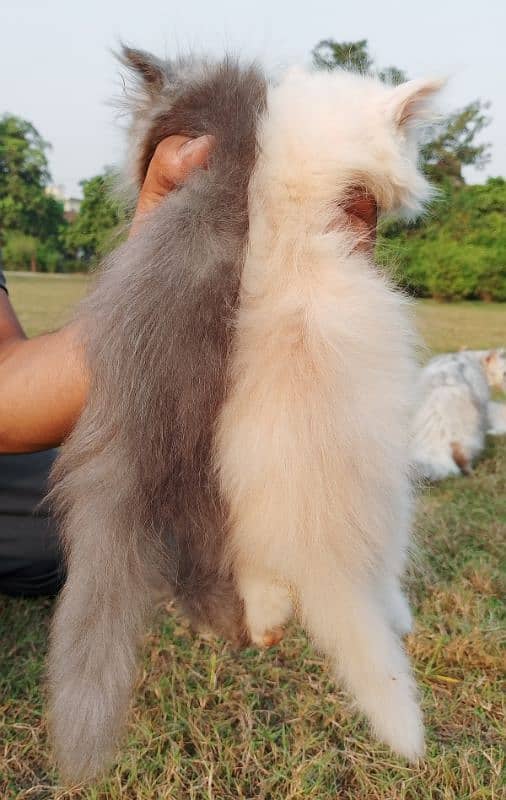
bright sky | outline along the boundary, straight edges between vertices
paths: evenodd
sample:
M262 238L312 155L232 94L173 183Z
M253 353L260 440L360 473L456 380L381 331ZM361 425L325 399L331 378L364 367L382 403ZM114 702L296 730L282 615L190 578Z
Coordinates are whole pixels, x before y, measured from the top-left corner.
M417 3L407 0L248 0L188 0L176 3L165 0L91 0L80 2L65 0L0 0L0 113L7 111L29 119L53 146L50 160L54 183L63 184L68 195L78 192L78 182L121 160L123 139L114 120L114 110L106 103L119 86L119 70L109 50L121 39L164 56L191 49L220 56L227 50L262 61L272 71L293 63L309 63L311 48L323 37L346 41L368 38L371 51L380 66L393 64L406 70L410 76L450 75L450 83L441 102L448 111L478 97L492 101L493 122L483 137L493 143L492 160L484 173L469 171L468 180L480 181L489 175L506 175L506 106L504 102L506 5L504 0L427 0Z

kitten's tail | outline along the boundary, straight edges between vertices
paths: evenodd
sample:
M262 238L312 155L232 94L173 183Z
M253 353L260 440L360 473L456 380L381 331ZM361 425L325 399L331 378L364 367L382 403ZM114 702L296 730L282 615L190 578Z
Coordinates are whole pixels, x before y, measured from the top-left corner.
M102 772L114 755L127 712L131 693L136 678L137 651L139 640L145 628L146 616L153 604L153 580L148 563L149 546L134 529L134 521L125 519L116 511L106 510L112 499L106 500L103 490L90 493L83 490L64 516L64 537L69 548L68 578L61 595L53 623L49 661L50 721L57 761L64 776L74 781L88 779ZM55 492L59 501L66 490L64 481ZM75 473L68 476L75 484L77 477Z

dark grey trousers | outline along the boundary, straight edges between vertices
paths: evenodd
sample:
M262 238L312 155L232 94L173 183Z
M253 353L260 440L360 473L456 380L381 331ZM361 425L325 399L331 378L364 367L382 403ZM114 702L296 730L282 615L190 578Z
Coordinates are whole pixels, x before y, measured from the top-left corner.
M38 453L23 455L0 455L0 593L16 596L55 595L63 583L63 569L54 524L47 510L40 505L47 490L47 477L58 451L51 450Z

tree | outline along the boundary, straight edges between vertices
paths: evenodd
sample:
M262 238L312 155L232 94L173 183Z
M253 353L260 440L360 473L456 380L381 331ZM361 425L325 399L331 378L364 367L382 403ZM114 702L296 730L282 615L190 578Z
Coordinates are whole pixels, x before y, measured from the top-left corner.
M392 261L392 255L397 251L402 254L402 271L398 271L395 277L410 293L419 296L431 296L443 299L476 299L506 301L506 218L503 211L506 206L506 181L502 178L491 178L484 184L467 185L450 190L438 200L435 214L429 217L423 225L383 232L377 254L380 261L384 260L386 268Z
M106 173L81 182L83 190L83 199L78 216L74 222L68 226L64 239L66 248L74 253L87 269L94 261L105 253L113 241L113 235L121 218L119 205L112 199L109 191L110 173Z
M345 42L339 43L332 39L327 39L319 42L312 52L313 60L314 64L317 68L331 70L339 66L364 73L368 73L372 66L373 62L368 53L368 45L367 40L362 40L354 42Z
M425 170L433 182L460 185L465 184L462 171L465 166L473 166L479 169L484 167L490 158L490 144L486 143L476 144L476 138L489 123L489 119L485 113L489 106L480 100L476 100L457 110L430 131L429 137L423 146L421 155ZM331 70L339 67L376 75L387 84L396 85L408 79L404 71L394 66L377 70L369 53L367 40L340 43L330 39L319 42L312 52L314 66L319 69Z
M0 241L5 238L5 231L15 230L27 235L46 239L50 237L56 238L64 222L63 206L45 192L50 179L47 157L49 146L30 122L11 115L7 114L0 118Z
M476 144L476 138L490 121L485 112L490 105L480 100L475 100L464 107L452 113L440 127L433 132L433 137L428 140L423 147L421 153L427 174L433 181L440 182L448 178L452 183L463 184L462 168L471 165L479 169L483 168L488 162L490 158L490 145L486 143Z
M36 237L16 231L6 234L3 250L3 257L7 268L21 270L30 270L35 271L37 263L37 251L40 244Z

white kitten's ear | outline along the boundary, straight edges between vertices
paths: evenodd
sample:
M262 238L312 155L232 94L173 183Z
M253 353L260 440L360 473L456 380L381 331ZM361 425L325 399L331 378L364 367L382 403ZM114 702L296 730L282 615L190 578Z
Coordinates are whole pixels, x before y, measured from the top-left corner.
M153 55L144 51L132 48L122 43L121 50L117 55L118 60L131 71L135 78L141 85L142 89L149 93L154 95L161 91L168 81L170 71L167 62L162 61Z
M399 85L391 90L388 102L388 111L397 126L401 128L432 116L429 112L431 99L447 82L443 79L420 79L409 81Z

